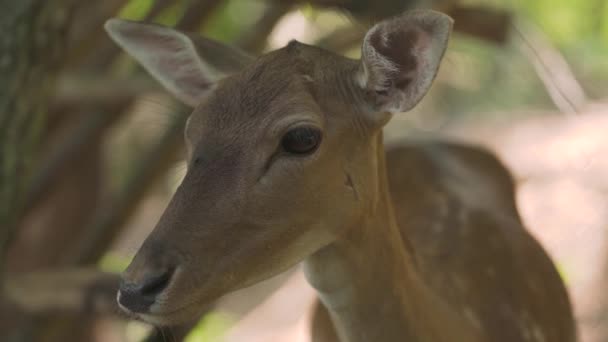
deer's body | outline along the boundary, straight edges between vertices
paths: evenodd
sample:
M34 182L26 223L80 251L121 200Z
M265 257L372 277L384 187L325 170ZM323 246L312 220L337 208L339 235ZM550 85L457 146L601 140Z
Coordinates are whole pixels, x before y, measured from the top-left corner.
M324 50L296 42L255 59L219 43L155 25L112 20L106 25L113 38L135 57L175 95L195 108L185 130L189 169L161 219L125 273L117 301L126 310L153 324L172 324L196 318L206 304L231 291L256 283L303 261L306 275L328 312L314 320L331 337L316 336L317 341L338 340L342 342L573 342L574 330L567 294L553 266L540 246L523 230L514 204L512 183L507 172L490 156L474 149L445 144L420 144L389 151L390 170L388 174L381 130L394 114L410 110L423 97L433 81L450 35L451 19L434 11L413 11L380 23L366 33L360 61L345 58Z
M466 319L465 324L481 332L482 340L496 342L571 342L577 340L567 293L558 274L542 248L522 226L515 204L514 184L509 173L493 155L486 151L475 147L444 142L422 141L409 141L398 145L388 146L386 154L388 181L400 236L389 236L403 244L403 249L413 261L410 271L418 276L421 284L437 295L440 300ZM322 303L317 303L313 319L313 342L339 341L330 315ZM382 292L383 299L374 298L377 304L368 306L371 321L387 322L392 316L383 314L381 302L398 300L388 292ZM380 251L364 255L368 275L375 269L385 270L390 261ZM425 334L404 339L404 335L396 335L391 338L377 338L363 337L361 341L427 341ZM403 291L408 298L403 306L421 301L419 293ZM448 333L444 337L446 341L468 341L455 336ZM381 227L374 227L374 234L389 234ZM415 315L427 308L413 308ZM406 330L407 325L401 322L402 329ZM445 329L443 321L438 327Z

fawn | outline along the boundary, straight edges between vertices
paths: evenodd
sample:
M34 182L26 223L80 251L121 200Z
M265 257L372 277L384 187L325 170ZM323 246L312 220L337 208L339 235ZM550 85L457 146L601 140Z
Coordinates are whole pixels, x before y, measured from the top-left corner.
M178 98L194 108L185 129L188 164L186 175L152 233L145 241L124 274L117 301L124 310L151 324L168 325L195 319L206 305L227 293L267 279L302 261L307 279L318 292L320 302L316 308L312 336L314 341L503 342L573 342L576 334L566 289L547 254L523 227L515 206L514 187L510 174L495 157L481 149L442 142L412 141L385 151L381 130L394 114L411 110L430 88L447 46L453 20L438 12L421 10L407 12L374 25L364 36L361 60L350 59L293 40L285 47L256 58L218 42L162 26L112 19L105 26L111 37Z

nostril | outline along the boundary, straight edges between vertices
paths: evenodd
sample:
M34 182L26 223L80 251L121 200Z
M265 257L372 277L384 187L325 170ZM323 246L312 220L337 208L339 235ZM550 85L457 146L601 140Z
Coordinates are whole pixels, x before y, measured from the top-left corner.
M170 282L173 273L173 269L170 269L164 272L148 276L139 283L125 281L121 282L120 288L117 299L119 304L128 311L138 313L143 313L148 311L151 305L155 303L157 296L166 289Z
M157 295L163 291L168 285L171 279L172 274L174 270L170 269L162 273L151 276L145 279L141 285L139 293L143 296L148 297L152 297Z

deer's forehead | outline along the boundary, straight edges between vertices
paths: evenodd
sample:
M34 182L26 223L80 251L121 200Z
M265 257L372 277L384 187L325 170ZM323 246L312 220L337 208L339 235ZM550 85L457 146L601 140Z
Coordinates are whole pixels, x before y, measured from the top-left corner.
M337 66L342 64L334 59L339 58L343 64L343 59L321 49L295 42L284 48L263 56L242 71L224 79L217 84L215 89L195 111L189 125L194 131L199 127L205 127L205 131L239 132L266 129L284 117L300 114L302 116L310 115L312 119L322 119L323 111L317 98L321 92L325 94L334 91L326 88L328 83L333 84L338 70ZM323 54L325 58L310 58L311 54L315 55Z
M203 136L210 138L214 136L233 140L264 135L289 124L290 120L296 120L307 119L320 122L323 120L322 113L313 97L306 87L296 82L276 82L283 87L257 87L255 83L245 87L232 84L219 86L210 97L193 112L186 128L186 137L194 141Z
M205 102L198 109L202 116L207 117L207 124L230 125L253 120L255 122L262 123L266 120L278 119L294 111L309 109L314 106L314 101L310 88L306 86L304 77L300 75L273 74L275 75L264 75L254 79L235 78L222 82Z

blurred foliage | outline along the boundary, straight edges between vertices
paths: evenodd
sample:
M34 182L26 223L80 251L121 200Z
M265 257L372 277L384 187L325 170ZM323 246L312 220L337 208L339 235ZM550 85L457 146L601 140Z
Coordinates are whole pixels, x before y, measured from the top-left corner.
M134 0L128 2L120 11L117 16L126 19L135 20L139 20L143 19L150 10L154 4L154 0Z
M223 1L217 13L205 25L201 30L208 36L223 41L233 41L244 28L253 24L261 16L266 5L263 1L255 0L251 1L235 0ZM128 2L124 8L119 12L118 17L133 20L142 20L150 10L154 4L154 0L133 0ZM188 0L179 0L153 20L154 22L166 25L174 25L179 17L181 17L189 2ZM243 13L247 13L244 17Z
M571 284L571 278L570 274L562 264L558 263L556 263L556 267L558 272L560 276L564 282L566 286L570 286Z
M443 93L438 108L453 116L497 110L508 110L524 107L550 107L551 103L528 60L513 46L509 48L497 47L464 37L453 41L452 48L458 58L448 56L447 64L452 63L456 70L456 77L470 78L468 86L447 90ZM608 15L608 3L604 0L537 0L533 1L521 0L465 0L461 3L481 4L513 9L517 14L535 23L563 53L592 97L602 96L608 88ZM247 1L239 0L229 0L223 2L220 8L201 30L208 36L224 41L233 41L260 17L267 3L260 0ZM137 20L143 18L154 4L154 0L131 0L119 13L120 17ZM173 25L188 4L188 0L180 0L157 17L154 21L168 25ZM308 19L314 21L318 10L305 3L299 10Z
M127 267L131 261L131 259L123 256L117 253L110 251L104 255L98 264L99 269L106 272L119 273L124 271Z
M590 95L598 97L606 94L608 74L608 26L608 1L602 0L583 0L579 1L563 0L537 0L533 1L517 0L515 7L518 14L526 16L540 27L553 43L557 45L575 70L578 77Z
M233 41L242 33L244 29L254 24L261 16L266 5L261 1L257 0L251 1L233 0L229 0L224 2L217 14L211 18L204 30L206 35L215 39L228 42Z
M608 38L608 3L603 0L585 0L581 1L561 0L537 0L533 1L521 0L515 1L515 9L526 15L540 26L553 41L562 47L566 47L577 45L582 41L595 40L606 49Z
M514 32L512 45L506 48L491 46L466 37L460 37L452 42L452 53L444 64L455 69L455 76L467 80L468 86L447 90L439 101L439 107L449 116L467 115L525 108L554 108L530 62L516 47L518 36ZM487 1L465 1L465 2L489 4L513 9L517 17L535 24L564 56L574 71L576 77L591 98L602 98L608 91L608 2L601 0L572 1L568 0L537 0L533 1L521 0L511 1L497 0Z
M206 315L201 321L190 333L184 341L185 342L211 342L220 341L226 330L235 323L234 320L227 316L220 313L215 313L211 313Z

